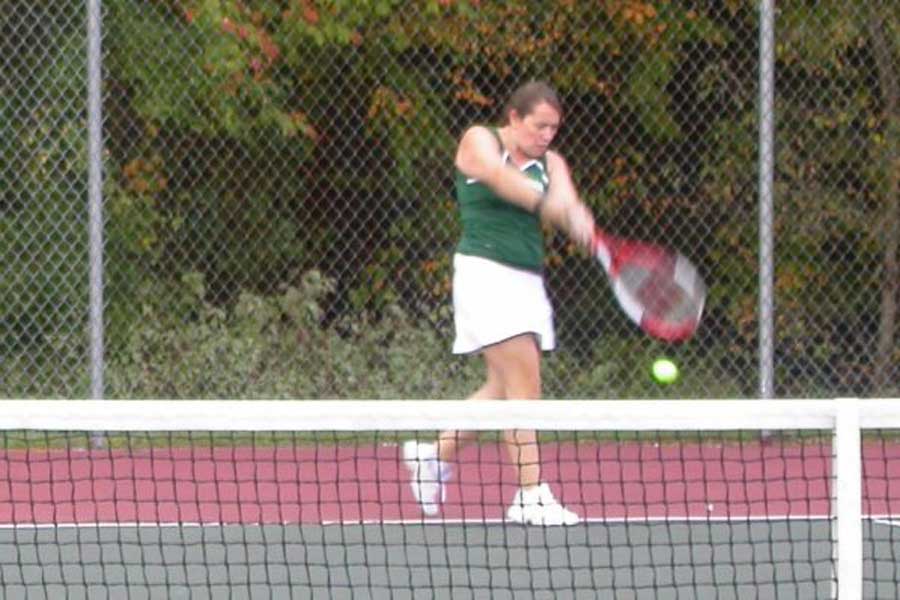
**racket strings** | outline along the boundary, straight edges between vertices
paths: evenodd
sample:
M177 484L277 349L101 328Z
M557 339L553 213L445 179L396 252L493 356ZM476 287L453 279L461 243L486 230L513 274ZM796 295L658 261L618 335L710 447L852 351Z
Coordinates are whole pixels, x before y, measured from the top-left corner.
M655 269L644 266L636 265L622 269L620 274L624 287L631 293L643 310L644 315L667 322L680 323L697 318L697 306L694 290L685 289L674 277L674 271L666 265L661 265Z

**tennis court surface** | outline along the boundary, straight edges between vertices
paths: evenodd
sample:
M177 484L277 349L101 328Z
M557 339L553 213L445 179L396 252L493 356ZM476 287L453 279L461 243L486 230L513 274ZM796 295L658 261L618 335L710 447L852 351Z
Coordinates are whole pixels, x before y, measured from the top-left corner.
M484 403L422 402L0 402L3 429L0 453L0 587L4 598L831 598L899 598L900 594L900 411L892 401L724 401ZM515 473L493 431L512 428L540 429L542 474L558 498L583 519L568 527L526 526L503 518L516 490ZM486 435L460 453L439 515L425 518L413 496L399 449L403 439L429 439L442 429L481 429Z

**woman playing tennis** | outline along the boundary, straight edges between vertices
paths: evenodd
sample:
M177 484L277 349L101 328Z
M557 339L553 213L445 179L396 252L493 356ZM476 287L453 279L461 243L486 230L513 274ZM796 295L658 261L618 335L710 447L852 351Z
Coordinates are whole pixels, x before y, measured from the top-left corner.
M543 281L544 251L542 221L565 231L578 245L590 246L594 230L593 215L579 199L564 158L549 148L562 121L562 108L556 92L544 82L531 82L514 91L505 109L505 124L498 128L475 125L462 135L455 157L457 195L463 231L454 258L453 299L456 337L453 346L454 354L482 354L486 367L486 381L469 399L539 399L541 395L540 352L555 349L553 314ZM535 431L504 431L504 440L520 486L506 514L510 521L541 525L567 525L579 522L579 516L559 504L547 484L543 482ZM475 432L443 431L436 443L407 442L403 454L412 475L413 492L425 515L435 515L445 497L445 484L450 474L449 465L461 445L474 439Z

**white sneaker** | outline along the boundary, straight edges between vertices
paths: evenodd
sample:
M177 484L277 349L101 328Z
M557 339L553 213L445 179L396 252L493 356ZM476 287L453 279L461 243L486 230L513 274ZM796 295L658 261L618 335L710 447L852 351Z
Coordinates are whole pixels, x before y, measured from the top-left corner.
M424 514L430 516L437 514L441 503L445 501L446 492L441 476L442 468L436 452L436 445L431 443L421 443L416 440L409 440L403 444L403 455L406 465L410 472L413 495L419 503Z
M573 525L580 522L580 517L575 513L566 509L556 500L547 484L545 483L535 487L526 489L519 489L507 513L507 517L510 521L525 524L544 526Z

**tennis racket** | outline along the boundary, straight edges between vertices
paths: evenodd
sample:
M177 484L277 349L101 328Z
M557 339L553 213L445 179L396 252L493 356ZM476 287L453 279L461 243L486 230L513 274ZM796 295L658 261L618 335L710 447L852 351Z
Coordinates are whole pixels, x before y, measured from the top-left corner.
M618 302L628 317L651 336L670 342L685 341L695 333L702 316L706 294L706 286L693 264L680 254L656 245L617 238L597 229L593 241L593 253L607 273L612 289Z

